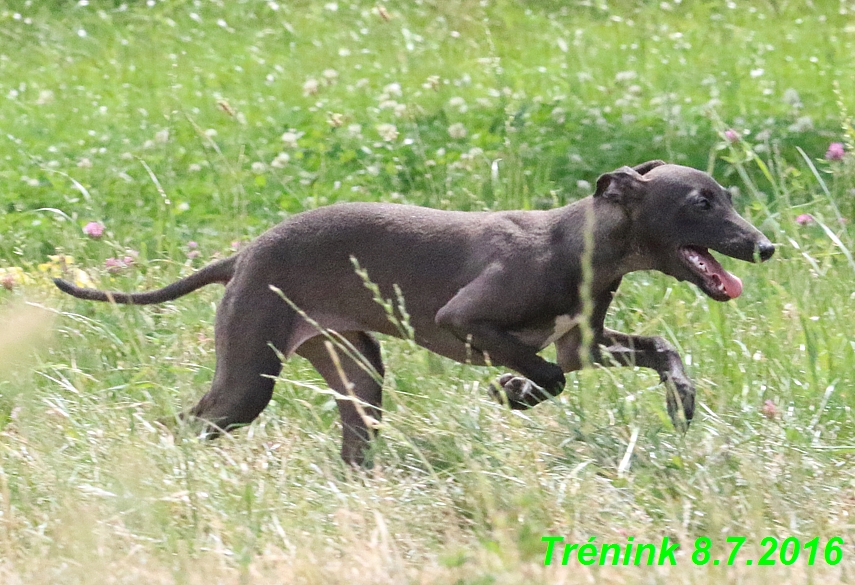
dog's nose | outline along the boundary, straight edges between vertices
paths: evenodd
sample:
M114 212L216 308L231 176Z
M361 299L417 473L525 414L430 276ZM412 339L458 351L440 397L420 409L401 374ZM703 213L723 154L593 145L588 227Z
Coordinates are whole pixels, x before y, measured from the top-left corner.
M757 250L761 261L765 261L772 257L775 250L775 246L767 240L759 243Z

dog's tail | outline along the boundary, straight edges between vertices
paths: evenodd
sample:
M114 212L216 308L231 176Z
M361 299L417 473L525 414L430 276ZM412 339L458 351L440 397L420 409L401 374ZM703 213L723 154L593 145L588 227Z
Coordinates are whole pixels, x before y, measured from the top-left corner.
M111 292L79 287L63 279L57 278L53 281L59 289L77 298L89 300L138 305L156 304L176 299L206 285L213 283L227 284L234 274L234 267L238 254L208 265L189 276L158 290L138 293L131 293Z

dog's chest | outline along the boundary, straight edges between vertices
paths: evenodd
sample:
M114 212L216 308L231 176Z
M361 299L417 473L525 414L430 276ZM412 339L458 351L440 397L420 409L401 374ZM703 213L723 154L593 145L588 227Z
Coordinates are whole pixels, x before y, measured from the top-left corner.
M558 315L554 320L552 324L541 327L526 328L512 332L515 337L525 344L543 349L555 342L577 326L579 322L579 316L565 315Z

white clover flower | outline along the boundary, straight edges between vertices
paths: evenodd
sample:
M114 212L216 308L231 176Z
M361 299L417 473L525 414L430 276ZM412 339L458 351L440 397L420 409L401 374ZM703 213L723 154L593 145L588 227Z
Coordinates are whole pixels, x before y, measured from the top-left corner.
M809 131L814 129L814 125L811 116L802 116L797 118L794 124L790 125L787 129L791 132L804 132Z
M622 71L617 73L615 77L615 82L625 82L633 80L637 77L637 72L630 70L626 71Z
M327 123L334 128L338 128L342 126L344 121L344 116L340 113L331 113Z
M406 104L398 104L394 107L393 112L396 117L401 117L405 115L407 110L407 108Z
M339 74L335 69L329 69L323 70L322 74L325 79L330 83L334 83L338 78Z
M393 100L384 100L379 103L378 108L382 110L385 109L393 109L397 107L398 103L397 101Z
M801 108L803 105L799 94L794 88L790 88L784 91L783 98L783 102L790 106L794 108Z
M188 170L190 172L198 172L202 169L201 165L196 163L193 163L189 165Z
M288 164L290 160L290 156L285 152L280 152L273 160L271 163L271 167L278 168L284 168Z
M391 142L397 139L398 135L398 131L395 125L386 123L377 126L377 131L380 136L386 141Z
M49 90L41 90L37 99L35 102L36 105L43 105L52 103L54 100L54 95L53 91Z
M448 127L448 133L451 138L456 139L461 139L467 137L467 131L465 127L462 123L455 123Z
M164 129L159 131L155 134L155 141L159 143L167 143L169 139L169 129Z
M217 136L218 132L214 129L210 128L204 131L205 135L209 137L209 138L213 138Z
M304 134L302 132L298 133L292 130L289 130L282 134L281 139L286 147L293 148L297 148L298 146L297 140Z
M360 137L361 135L362 128L360 124L351 124L346 128L349 134L354 137Z
M588 192L590 191L592 187L590 183L588 181L584 180L579 180L576 182L576 186L578 190L584 192Z
M427 78L425 83L421 85L425 89L431 89L436 90L439 88L441 79L439 75L432 75Z
M383 93L393 96L399 97L402 96L402 88L399 82L395 82L384 86Z
M90 159L86 157L82 158L78 161L77 166L81 168L91 168L93 165Z
M311 77L304 83L303 88L302 87L304 96L314 95L318 93L319 86L319 82Z
M266 166L263 162L257 161L252 163L251 167L251 171L255 174L259 175L264 173L266 170Z
M451 98L448 103L450 107L457 109L461 113L465 113L468 109L464 98L457 96Z

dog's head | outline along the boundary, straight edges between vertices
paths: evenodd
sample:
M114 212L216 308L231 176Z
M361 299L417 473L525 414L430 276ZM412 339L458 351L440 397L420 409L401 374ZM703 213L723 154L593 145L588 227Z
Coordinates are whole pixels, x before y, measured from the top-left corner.
M648 259L652 267L678 279L692 282L706 294L717 301L725 301L738 297L742 291L741 280L723 268L709 250L748 262L763 262L774 254L774 246L762 233L738 214L733 207L730 193L706 173L688 167L651 160L634 168L624 167L599 177L594 198L601 198L623 207L630 218L638 252Z

